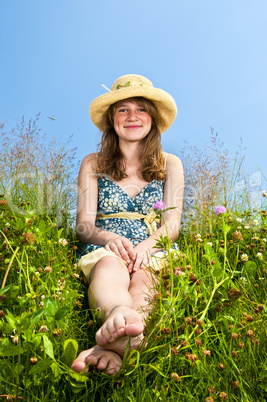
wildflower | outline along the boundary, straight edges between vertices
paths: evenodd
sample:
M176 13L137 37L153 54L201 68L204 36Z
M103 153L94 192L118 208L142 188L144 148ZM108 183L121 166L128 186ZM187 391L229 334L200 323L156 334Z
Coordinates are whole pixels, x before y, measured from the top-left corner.
M233 233L232 238L234 240L244 240L241 232L237 230Z
M17 334L16 335L12 336L14 335L11 335L12 343L17 344L18 344L19 340L19 338Z
M234 389L238 389L240 385L238 381L233 381L232 384L231 384Z
M176 373L172 373L170 377L172 377L170 378L176 381L179 381L180 379L179 375Z
M266 191L262 191L262 195L263 197L267 197L267 195Z
M240 337L240 334L238 334L234 332L232 334L232 339L236 339Z
M171 354L173 355L177 355L178 353L178 348L176 347L172 347L171 350Z
M62 238L60 238L58 242L60 244L65 247L66 246L68 245L68 241L66 239Z
M254 332L252 330L248 330L247 332L247 336L250 338L254 337Z
M266 243L267 241L267 239L265 238L263 238L262 241Z
M238 352L235 350L232 351L232 356L235 358L239 357L238 356Z
M203 355L206 356L211 354L212 353L208 350L203 349L205 350L203 350Z
M52 270L53 269L49 266L47 266L44 268L44 272L46 273L50 273Z
M41 309L44 305L42 301L39 303L39 307L41 307Z
M171 333L171 329L168 327L163 328L161 330L161 334L167 335Z
M263 256L261 252L259 252L258 251L257 256L260 260L263 260Z
M39 332L48 332L49 330L47 326L43 325L42 325L39 330Z
M219 399L222 400L228 399L227 398L227 394L225 392L221 392L219 395Z
M226 212L226 208L223 206L217 206L215 209L215 213L217 217L219 215Z
M205 400L205 402L214 402L214 399L211 397L207 397Z
M153 209L157 212L158 212L166 210L167 206L166 205L163 201L159 200L153 205Z
M244 347L244 342L240 341L238 344L239 349L243 349Z
M36 357L32 357L31 359L30 357L30 362L32 365L36 365L38 363L38 359Z
M253 225L257 226L258 224L258 220L254 219L256 220L253 220L252 224L253 222Z
M209 243L205 243L211 247L213 246L213 243L211 242L207 242Z
M53 334L54 337L59 337L61 335L62 331L61 329L54 329Z
M208 387L209 394L210 393L211 393L215 395L216 394L216 390L214 386L212 387Z
M28 233L25 233L25 231L22 235L23 239L22 241L23 243L34 244L35 240L35 237L32 232Z
M5 317L6 313L5 315L4 311L0 310L0 318L1 318Z
M249 229L250 228L248 224L246 224L245 226L244 224L244 229Z
M234 288L233 288L229 290L228 293L229 298L232 299L236 300L242 295L242 291Z
M247 282L247 278L244 277L240 277L240 281L244 286Z
M241 260L245 262L249 261L247 260L249 259L247 254L242 254L241 256Z
M202 342L200 338L197 338L196 341L196 345L199 346L197 347L202 346Z
M242 222L242 218L236 218L236 221L240 223Z

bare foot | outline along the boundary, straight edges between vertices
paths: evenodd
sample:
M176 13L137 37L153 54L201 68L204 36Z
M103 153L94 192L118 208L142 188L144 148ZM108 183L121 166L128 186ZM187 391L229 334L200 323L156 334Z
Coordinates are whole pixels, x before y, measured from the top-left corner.
M130 349L137 349L140 342L143 337L143 333L144 327L141 317L136 311L126 306L117 306L112 310L104 323L101 327L96 334L96 341L98 345L103 347L106 349L111 350L117 353L121 356L123 356L128 344L130 339Z
M107 374L112 375L116 373L120 370L122 364L122 360L118 354L110 350L105 349L96 345L92 348L88 350L81 352L77 358L72 362L71 368L75 371L79 373L83 370L86 374L90 369L95 367L101 371L105 371ZM86 366L89 364L88 368Z

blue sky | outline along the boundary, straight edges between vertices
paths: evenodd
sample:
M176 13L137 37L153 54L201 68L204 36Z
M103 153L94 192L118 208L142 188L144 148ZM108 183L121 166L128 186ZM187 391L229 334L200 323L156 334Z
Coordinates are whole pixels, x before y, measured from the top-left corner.
M178 154L186 139L191 144L201 148L209 142L211 125L227 147L235 154L239 147L241 137L246 151L246 164L248 173L254 173L258 166L267 177L266 142L267 126L267 0L138 0L130 2L118 0L48 0L44 1L28 0L0 0L0 84L1 92L0 121L6 120L10 128L23 114L28 119L41 112L40 127L52 137L65 141L72 134L77 148L77 160L81 160L86 154L94 151L100 134L90 121L88 112L89 102L106 91L101 84L110 88L115 79L123 74L135 73L147 76L154 84L170 93L176 99L178 114L175 122L162 139L165 151ZM54 116L57 120L50 120L48 116Z

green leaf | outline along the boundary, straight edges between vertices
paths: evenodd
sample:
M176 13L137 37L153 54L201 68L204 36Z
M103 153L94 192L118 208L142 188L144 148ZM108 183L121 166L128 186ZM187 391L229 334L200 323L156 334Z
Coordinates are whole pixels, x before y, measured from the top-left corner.
M53 375L55 379L58 379L60 375L60 370L58 364L55 362L53 362L51 366L51 368Z
M30 318L30 325L32 326L36 324L41 318L43 315L45 311L46 310L42 308L42 309L39 310L32 314L32 316Z
M71 339L67 339L64 343L64 351L61 357L62 362L69 366L70 366L75 358L76 358L78 350L78 344L75 340Z
M55 315L55 320L57 320L57 321L61 320L67 315L70 310L68 307L63 307L59 308Z
M255 278L257 273L257 265L256 263L252 261L249 261L245 263L242 269L242 275L247 277L250 278Z
M38 362L29 372L30 376L31 375L37 374L42 372L48 368L52 365L53 361L52 359L44 359L40 361L38 361Z
M54 359L53 345L52 343L46 335L44 335L43 338L44 349L46 354L53 359Z
M23 349L18 347L19 346L11 345L6 348L1 352L1 356L6 356L4 357L11 356L15 356L21 354L23 354L24 350Z
M50 296L44 299L44 306L51 315L54 316L56 311L57 307L55 300Z
M10 284L4 287L4 288L0 290L0 295L1 295L7 292L7 291L14 285Z

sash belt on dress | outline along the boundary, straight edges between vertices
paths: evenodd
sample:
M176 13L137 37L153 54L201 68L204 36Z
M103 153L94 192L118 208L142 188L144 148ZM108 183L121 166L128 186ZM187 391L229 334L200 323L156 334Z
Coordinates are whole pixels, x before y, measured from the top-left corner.
M149 214L145 215L137 212L128 212L124 211L116 213L106 214L101 213L97 213L97 219L108 219L117 218L135 220L143 220L147 227L150 235L151 235L156 232L157 228L157 223L160 223L160 219L156 218L156 214L154 210L152 209Z

